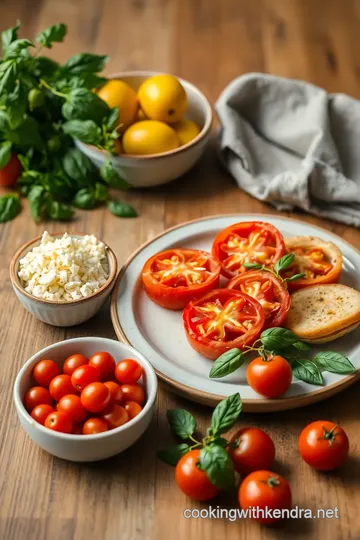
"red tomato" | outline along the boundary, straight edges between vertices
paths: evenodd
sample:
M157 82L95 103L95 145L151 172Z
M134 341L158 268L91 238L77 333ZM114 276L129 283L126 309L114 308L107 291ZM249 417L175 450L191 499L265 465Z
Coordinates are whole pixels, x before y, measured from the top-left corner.
M200 299L190 302L183 312L183 322L187 338L190 344L197 352L210 359L215 359L228 350L236 347L240 349L252 344L259 336L264 324L265 314L260 304L253 298L239 291L227 289L218 289L209 293Z
M128 414L130 419L132 419L134 418L142 411L142 407L137 402L133 401L126 401L123 405Z
M84 423L82 431L83 434L88 435L96 434L104 432L109 430L108 424L103 419L94 417L95 418L90 418Z
M110 393L110 403L112 404L117 403L115 404L120 404L122 401L123 397L123 393L121 388L120 385L112 381L106 381L108 382L104 382L105 386L109 389Z
M73 386L71 382L71 376L64 374L62 374L55 377L51 382L49 388L50 393L53 398L58 401L64 396L71 394L76 394L76 391Z
M52 379L61 373L61 371L59 367L54 361L45 359L38 362L34 368L33 373L34 378L39 385L47 387L49 386Z
M206 501L214 497L220 493L219 489L211 483L205 471L200 470L198 466L199 463L200 449L195 449L182 456L176 465L175 474L176 482L178 486L186 495L195 500L200 501Z
M267 358L258 357L249 363L246 374L247 380L248 383L253 390L267 398L276 398L284 394L288 389L291 383L292 377L292 370L288 361L282 357L277 355L267 355Z
M237 472L241 474L246 475L254 471L268 469L272 466L275 458L275 446L271 438L263 430L256 428L243 428L234 435L230 441L234 444L229 448L229 452ZM238 444L235 448L232 446Z
M45 427L58 432L68 433L72 432L73 425L72 421L70 417L66 412L60 411L56 411L51 413L50 413L46 419L45 423Z
M63 372L68 375L71 376L76 369L81 366L85 365L89 363L89 359L85 356L81 354L74 354L67 358L64 363L63 368Z
M32 418L42 425L44 425L47 417L50 413L54 411L53 407L47 404L40 404L42 405L38 405L32 410L31 415Z
M110 429L113 429L121 426L129 421L129 417L128 413L125 408L119 405L114 404L104 411L102 417L106 422Z
M81 395L81 402L83 406L88 411L95 413L103 411L109 404L111 397L110 392L108 387L104 384L100 382L93 382L88 385L82 390Z
M278 521L282 518L261 516L260 511L265 511L266 507L270 510L282 510L291 508L292 498L290 487L288 483L284 478L277 474L269 471L261 470L250 473L243 481L240 486L238 494L239 505L245 510L251 507L259 510L259 516L252 519L264 524L272 523Z
M107 380L110 376L114 374L116 364L114 358L109 353L105 352L98 352L92 356L89 361L89 365L96 367L99 371L100 375L100 380Z
M87 412L83 406L80 397L76 395L70 394L62 397L57 405L57 410L65 412L69 415L74 423L80 423L84 421L87 415Z
M147 261L144 266L142 272L142 280L144 288L151 300L163 307L168 309L177 310L183 309L187 305L190 300L200 297L219 285L220 273L220 264L208 253L203 251L187 249L171 249L156 254Z
M26 408L30 413L36 406L45 404L52 405L53 401L52 397L47 389L39 386L36 386L29 389L25 395L24 402Z
M127 401L134 401L140 405L144 404L145 398L145 393L143 387L138 384L126 384L121 387L123 394L123 399Z
M76 369L71 376L71 380L73 387L77 390L81 392L85 387L94 382L100 381L100 374L99 370L95 367L90 365L83 365Z
M122 384L135 384L140 378L143 372L141 365L136 361L132 359L125 359L116 364L115 375L116 379Z
M8 162L0 171L0 186L5 186L9 187L15 185L15 184L21 173L22 167L20 162L15 153L13 153L10 158Z
M213 243L212 252L213 257L220 262L222 274L226 277L231 278L238 274L246 271L243 263L254 263L266 266L273 266L285 253L285 245L284 240L280 232L271 224L264 222L240 222L226 228L217 235Z
M230 289L238 290L254 298L260 303L265 313L265 320L264 329L279 326L283 323L290 308L290 295L286 286L281 280L269 272L257 270L259 271L251 271L240 274L232 279L226 287Z
M341 427L334 423L329 421L315 421L306 426L301 433L298 442L299 451L305 462L316 469L323 471L333 470L341 466L348 457L349 447L349 441L345 432Z

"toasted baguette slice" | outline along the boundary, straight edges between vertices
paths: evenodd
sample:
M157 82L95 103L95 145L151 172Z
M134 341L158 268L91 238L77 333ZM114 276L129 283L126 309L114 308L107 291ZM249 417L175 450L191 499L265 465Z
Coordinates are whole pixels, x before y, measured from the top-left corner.
M315 344L313 345L327 343L333 341L342 337L356 329L359 325L360 323L356 323L354 324L349 326L340 331L330 334L327 336L321 338L313 339L309 339L303 340L310 344Z
M287 327L302 339L306 340L310 340L322 338L338 333L347 328L360 322L360 292L354 289L341 284L324 284L301 289L295 292L291 296L291 306L285 324Z

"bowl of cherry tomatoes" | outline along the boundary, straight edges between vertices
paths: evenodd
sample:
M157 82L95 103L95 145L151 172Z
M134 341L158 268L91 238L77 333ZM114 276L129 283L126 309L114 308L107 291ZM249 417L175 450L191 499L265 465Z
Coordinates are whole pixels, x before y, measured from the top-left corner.
M118 454L125 450L138 440L148 427L154 413L157 390L157 378L154 370L144 356L128 345L109 339L93 337L82 337L59 342L43 349L28 360L17 375L14 387L14 402L21 425L32 440L44 450L63 459L80 462L98 461Z

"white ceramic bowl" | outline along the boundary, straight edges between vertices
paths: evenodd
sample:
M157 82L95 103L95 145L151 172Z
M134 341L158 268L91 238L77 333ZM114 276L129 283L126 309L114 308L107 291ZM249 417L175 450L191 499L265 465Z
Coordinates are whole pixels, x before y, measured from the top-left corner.
M20 260L34 247L39 244L41 240L41 235L22 246L15 254L10 264L10 276L13 288L16 295L25 308L37 318L42 321L53 326L66 327L73 326L85 322L95 315L108 298L114 285L117 273L117 260L115 255L111 249L107 246L106 247L109 265L109 277L105 284L97 291L91 295L82 299L69 302L59 302L40 299L30 294L25 291L18 274ZM79 237L85 236L81 234L75 234L71 236ZM51 235L57 237L62 236L63 233Z
M22 368L16 377L13 394L16 409L21 425L34 443L38 444L43 450L63 459L80 462L96 461L108 458L124 451L139 439L148 427L154 413L157 390L157 380L155 372L144 356L128 345L110 339L93 337L83 337L60 342L45 348L30 358ZM143 368L144 374L141 381L145 388L146 402L143 409L139 415L121 427L103 433L92 435L75 435L56 432L44 427L31 418L24 406L23 401L26 391L33 385L32 372L36 363L43 359L52 359L61 366L67 357L75 353L81 353L88 357L100 350L110 352L117 362L125 358L131 357L138 361Z
M123 155L111 157L112 163L122 177L133 187L149 187L167 183L184 174L195 165L203 153L209 140L213 115L210 103L201 91L188 81L179 79L187 94L189 105L185 118L193 120L201 127L201 131L197 137L189 143L174 150L158 154L134 157ZM117 78L126 82L133 88L137 90L142 82L149 77L160 72L151 71L136 71L112 74L111 78ZM79 141L75 141L79 149L98 167L107 159L107 155L93 146L87 145Z

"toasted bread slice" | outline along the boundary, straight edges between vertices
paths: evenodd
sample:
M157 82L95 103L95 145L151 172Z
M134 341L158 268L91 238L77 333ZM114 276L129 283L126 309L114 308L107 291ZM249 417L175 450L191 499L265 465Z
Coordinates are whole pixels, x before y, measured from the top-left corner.
M303 341L305 341L310 344L315 344L313 345L327 343L333 341L342 337L356 329L359 325L360 323L356 323L354 324L349 326L340 331L330 334L327 336L321 338L313 339L307 339Z
M302 339L307 340L312 340L326 337L338 333L347 328L360 322L360 292L354 289L341 284L324 284L300 289L291 295L291 306L285 323L286 327L292 331Z

